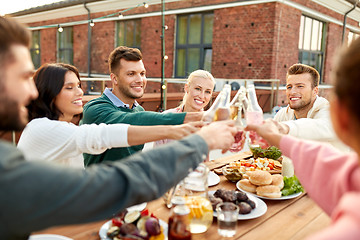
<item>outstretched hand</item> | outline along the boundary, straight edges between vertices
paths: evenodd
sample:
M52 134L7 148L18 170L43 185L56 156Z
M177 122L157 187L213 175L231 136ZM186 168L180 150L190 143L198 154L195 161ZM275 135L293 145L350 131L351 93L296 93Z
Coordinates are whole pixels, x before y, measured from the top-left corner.
M283 135L279 129L278 123L272 119L267 119L260 125L254 125L250 124L244 129L247 131L254 131L256 132L267 141L270 145L274 146L279 147L280 142L281 138Z
M208 144L209 150L220 149L222 149L223 154L224 153L231 147L234 142L234 137L238 130L235 126L235 122L233 120L229 120L227 121L220 121L214 122L201 128L201 130L196 134L199 134L206 142Z
M198 122L191 122L184 124L172 126L170 130L170 139L178 140L184 138L184 137L196 132L205 124L201 121L196 121Z

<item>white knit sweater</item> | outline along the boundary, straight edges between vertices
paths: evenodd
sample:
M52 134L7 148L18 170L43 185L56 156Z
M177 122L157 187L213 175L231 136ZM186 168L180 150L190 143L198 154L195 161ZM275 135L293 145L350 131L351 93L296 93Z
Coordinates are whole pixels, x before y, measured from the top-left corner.
M349 151L349 147L343 144L337 137L333 129L330 117L329 106L329 102L325 98L317 96L317 97L312 107L308 112L307 117L295 120L294 110L289 107L289 104L287 107L280 109L273 119L276 121L282 122L289 126L289 135L304 139L319 141L324 142L328 142L337 148L343 151Z
M18 143L18 148L22 150L27 160L32 161L40 161L38 160L53 162L75 167L82 167L84 166L82 153L99 154L112 147L129 147L127 138L128 124L115 124L109 125L103 124L97 125L95 124L78 126L68 122L53 120L46 118L37 118L28 123L22 134Z

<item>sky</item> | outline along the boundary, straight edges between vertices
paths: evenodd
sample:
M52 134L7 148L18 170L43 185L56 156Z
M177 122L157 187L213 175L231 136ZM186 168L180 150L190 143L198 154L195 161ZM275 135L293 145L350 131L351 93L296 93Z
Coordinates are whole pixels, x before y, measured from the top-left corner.
M64 1L62 0L0 0L0 15L2 15L19 11L27 9L34 7L40 6L57 2Z

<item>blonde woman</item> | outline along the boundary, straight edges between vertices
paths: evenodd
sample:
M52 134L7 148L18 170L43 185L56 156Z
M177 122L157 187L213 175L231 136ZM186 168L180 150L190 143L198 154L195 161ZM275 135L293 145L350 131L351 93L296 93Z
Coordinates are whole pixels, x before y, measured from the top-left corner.
M185 112L198 112L203 111L205 107L209 104L213 91L215 84L215 80L211 73L205 70L194 70L189 76L185 85L184 90L185 92L182 103L178 107L164 111L165 114L170 112L174 113ZM155 142L155 146L163 144L170 141L166 139Z

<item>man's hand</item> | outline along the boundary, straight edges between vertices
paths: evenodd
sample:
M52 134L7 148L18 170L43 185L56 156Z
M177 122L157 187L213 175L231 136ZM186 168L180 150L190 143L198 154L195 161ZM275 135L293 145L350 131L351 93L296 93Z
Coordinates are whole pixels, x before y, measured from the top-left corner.
M284 134L280 132L278 125L278 122L277 122L272 119L267 119L260 125L254 125L250 124L244 129L247 131L255 131L262 137L271 145L274 146L279 147L280 142L281 138Z
M226 121L220 121L214 122L208 125L201 128L201 130L197 132L206 142L210 150L218 149L222 149L223 153L227 151L232 145L234 142L234 137L238 130L235 126L235 122L233 120L230 120Z
M286 124L279 122L273 120L274 124L278 127L279 132L283 134L288 134L289 132L289 126Z
M204 124L203 122L199 121L195 122L191 122L186 124L171 126L169 130L169 134L170 134L169 138L171 139L178 140L183 138L189 135L198 131Z

